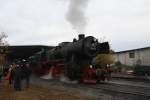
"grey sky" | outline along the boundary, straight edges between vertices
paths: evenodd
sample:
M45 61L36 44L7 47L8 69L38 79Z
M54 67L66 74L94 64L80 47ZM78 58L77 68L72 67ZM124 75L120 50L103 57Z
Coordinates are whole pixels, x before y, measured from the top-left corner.
M9 45L24 45L33 44L52 45L56 45L60 42L65 41L71 41L75 36L76 38L78 33L73 29L71 24L66 20L66 15L68 11L70 0L0 0L0 31L5 31L8 35ZM110 42L112 49L117 51L142 47L150 46L150 39L149 41L150 33L150 0L88 0L88 4L85 10L84 15L87 19L86 20L85 35L92 35L96 37L102 41L104 40Z

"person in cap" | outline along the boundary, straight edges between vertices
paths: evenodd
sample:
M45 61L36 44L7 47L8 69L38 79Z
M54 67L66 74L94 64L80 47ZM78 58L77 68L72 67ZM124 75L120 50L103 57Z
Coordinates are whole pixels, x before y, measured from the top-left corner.
M21 91L21 75L22 73L21 68L19 64L17 64L11 71L11 77L13 81L13 85L15 90L17 91Z

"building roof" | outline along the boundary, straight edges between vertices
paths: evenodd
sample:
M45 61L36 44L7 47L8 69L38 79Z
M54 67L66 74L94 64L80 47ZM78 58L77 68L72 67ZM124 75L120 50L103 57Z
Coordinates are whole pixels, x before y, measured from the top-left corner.
M116 52L114 53L123 53L127 52L138 51L143 50L150 49L150 47L142 47L144 48L140 48L128 50Z
M7 56L8 59L11 60L16 59L20 59L18 58L23 59L28 58L28 57L33 55L33 54L42 50L43 49L49 49L53 48L53 46L49 46L39 45L19 45L21 46L17 45L19 46L8 46L9 51L10 51L8 55Z

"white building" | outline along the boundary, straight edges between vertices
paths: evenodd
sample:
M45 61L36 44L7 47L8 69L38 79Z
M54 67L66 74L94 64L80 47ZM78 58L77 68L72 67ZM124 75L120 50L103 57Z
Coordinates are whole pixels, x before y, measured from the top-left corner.
M117 52L115 52L114 57L116 62L119 61L121 62L121 64L129 65L133 66L131 65L146 65L150 66L150 47L144 47L146 48L142 48L129 50Z

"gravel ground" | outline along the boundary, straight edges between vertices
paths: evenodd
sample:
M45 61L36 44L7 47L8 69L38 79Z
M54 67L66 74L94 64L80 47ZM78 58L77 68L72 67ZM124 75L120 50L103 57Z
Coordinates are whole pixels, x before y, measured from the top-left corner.
M30 86L30 88L25 88L25 86L23 83L22 91L16 91L11 87L13 86L8 85L8 81L4 80L0 83L0 100L95 100L94 98L86 95L81 94L79 91L68 91L64 89L59 87L53 86L46 87L42 85L35 85L35 84Z
M30 88L26 88L24 82L23 83L22 91L18 92L17 92L12 88L13 87L8 85L8 81L4 80L2 81L4 82L0 83L0 100L150 100L149 98L142 98L134 96L127 94L123 94L118 92L112 91L107 91L100 88L108 87L106 88L111 87L111 83L110 85L105 83L105 84L90 85L80 84L70 84L61 82L57 80L51 79L53 80L45 80L32 76L31 79L31 84ZM117 85L117 87L115 87L116 90L123 89L123 86L125 90L128 88L123 85L120 89ZM94 87L97 89L92 89L89 87ZM114 86L112 87L114 90ZM133 88L132 85L131 87Z

